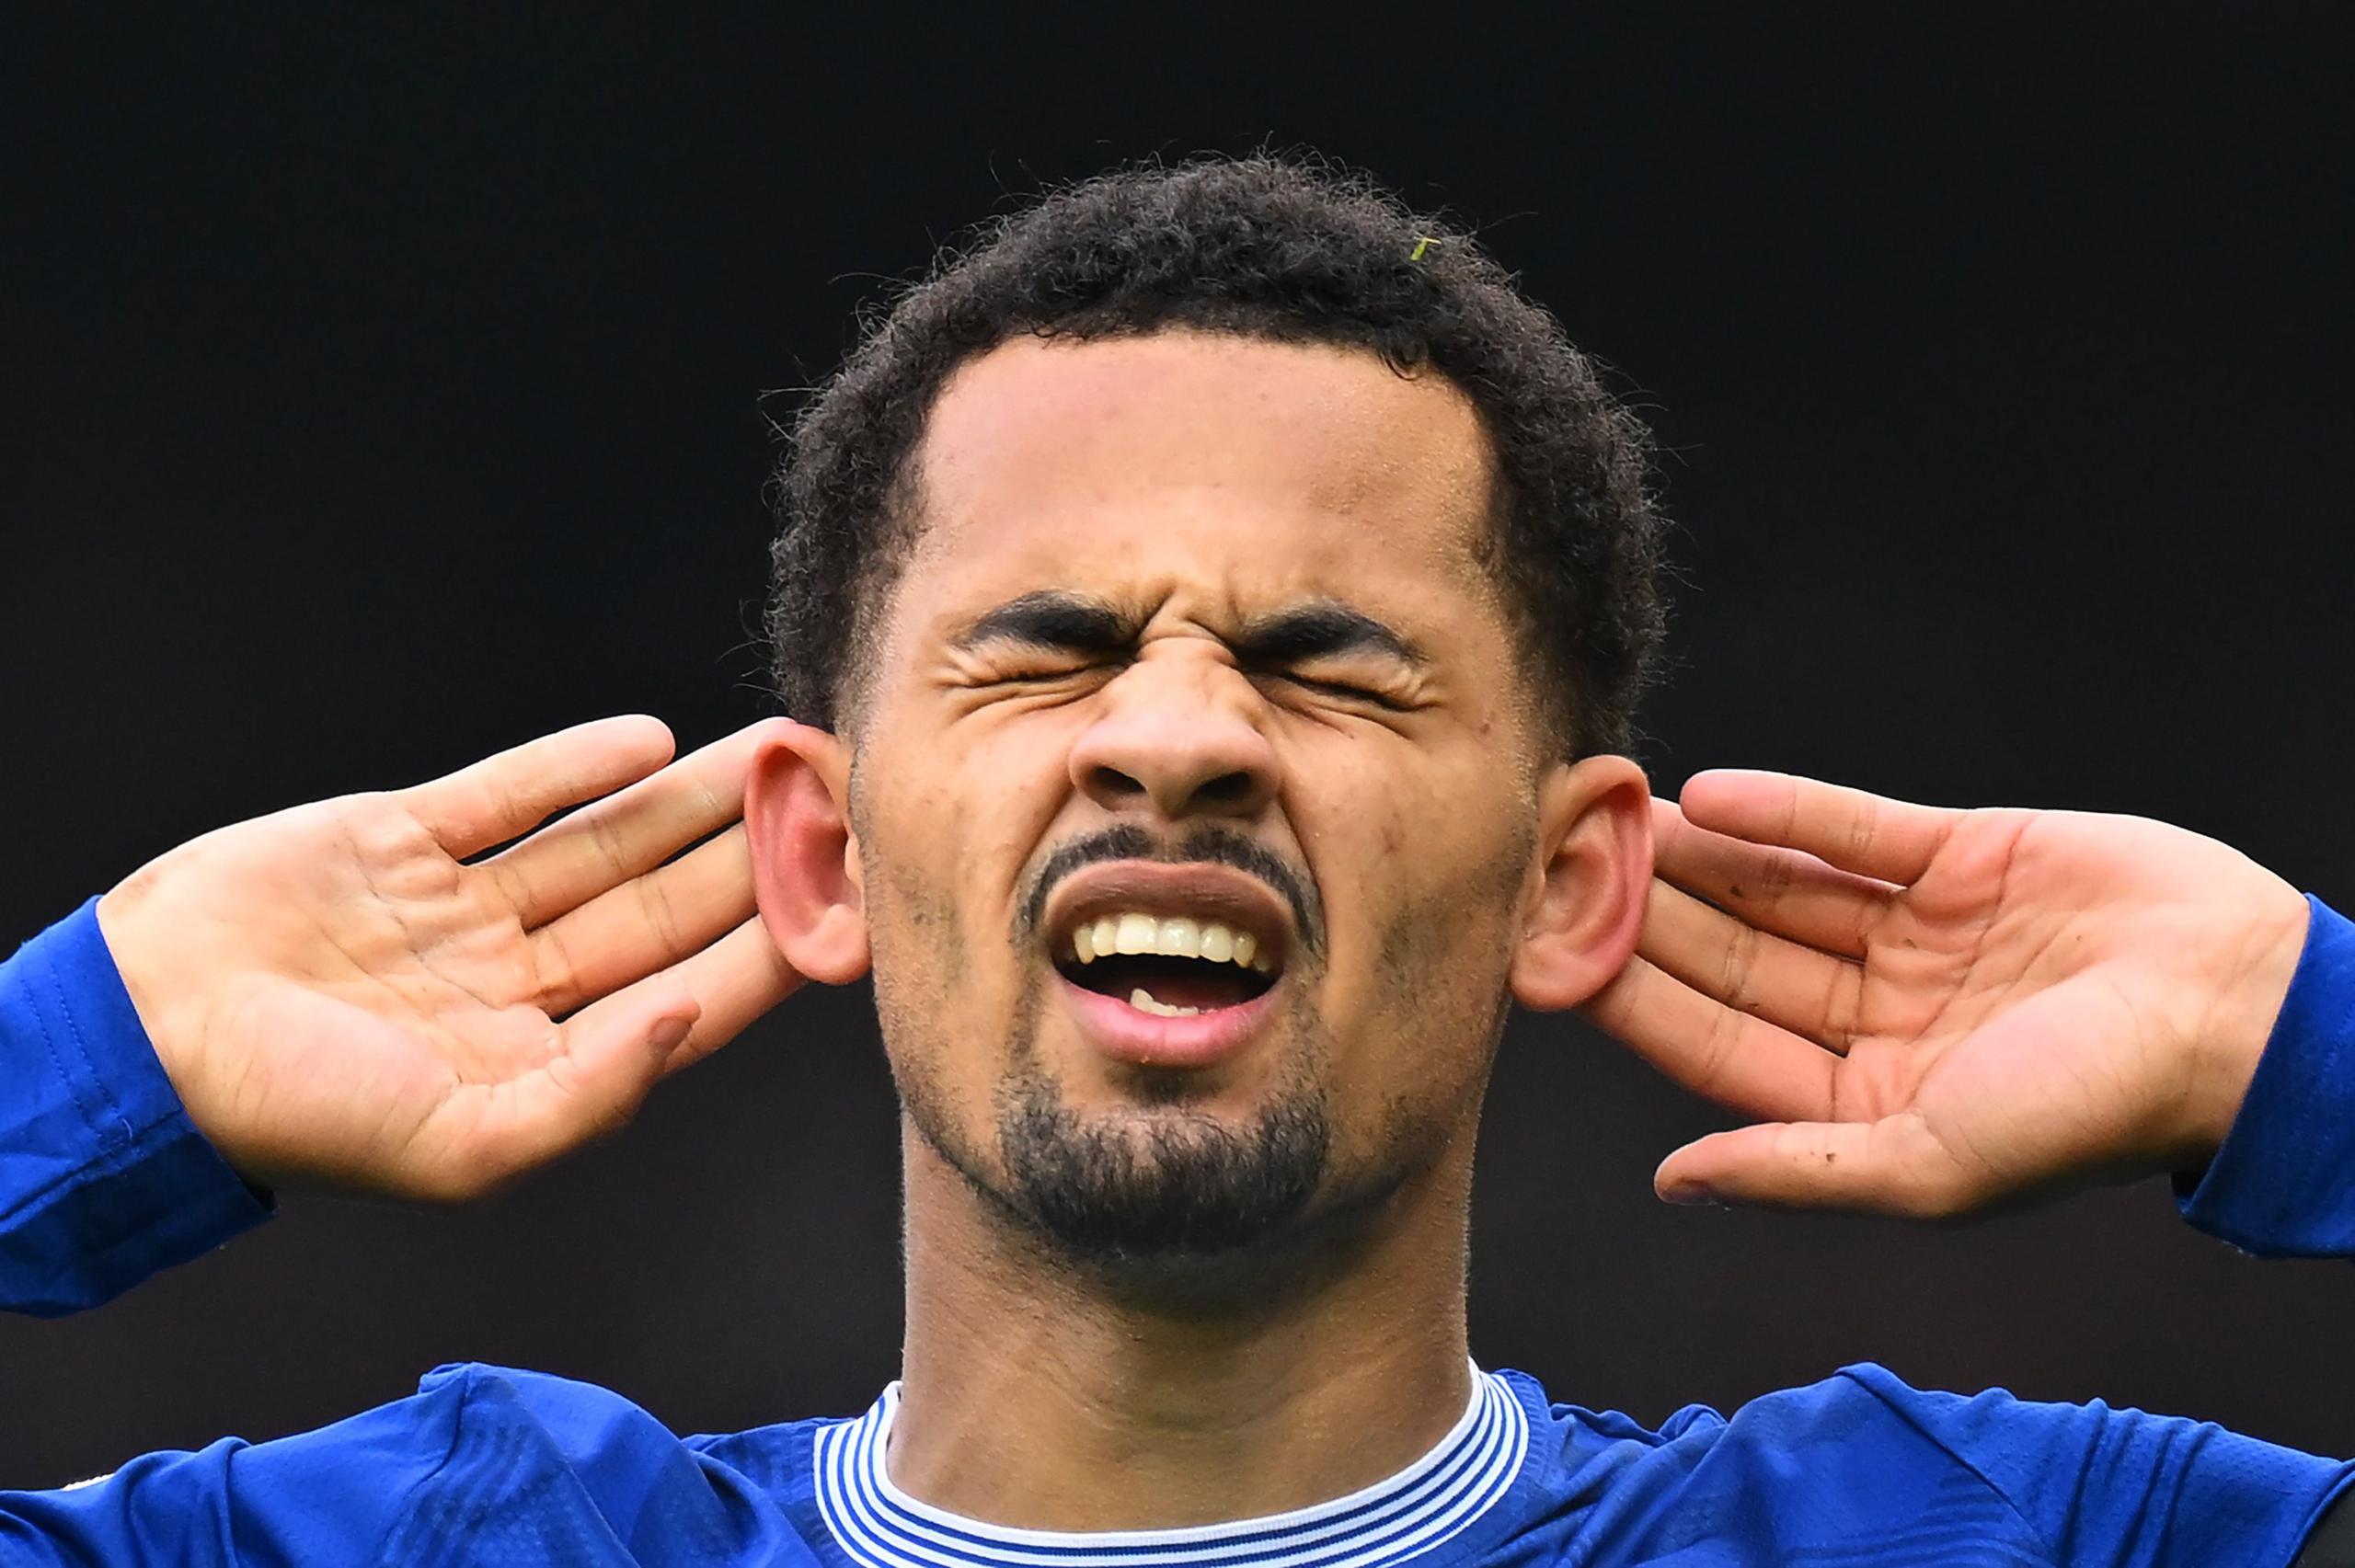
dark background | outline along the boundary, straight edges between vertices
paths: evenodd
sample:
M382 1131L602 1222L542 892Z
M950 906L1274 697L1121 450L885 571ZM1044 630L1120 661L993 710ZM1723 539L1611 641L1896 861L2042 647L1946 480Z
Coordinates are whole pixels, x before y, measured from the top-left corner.
M175 841L227 820L341 790L408 783L570 720L642 708L698 744L764 712L755 626L766 539L763 393L819 379L848 343L858 303L1018 194L1136 155L1311 143L1473 222L1656 419L1683 575L1672 681L1649 706L1648 761L1663 788L1719 762L1796 768L1920 799L2128 809L2192 825L2355 905L2355 831L2349 823L2350 223L2355 10L2315 6L1577 8L1545 23L1454 10L1099 9L991 20L835 6L638 15L250 6L0 23L0 941L18 941ZM299 1197L265 1230L75 1321L0 1321L0 1483L54 1484L154 1447L285 1433L394 1396L442 1360L513 1361L610 1383L684 1430L858 1409L893 1372L899 1322L892 1108L863 991L802 997L652 1102L635 1130L473 1212L425 1213ZM1916 1382L2185 1411L2334 1454L2355 1451L2355 1279L2341 1264L2258 1265L2181 1227L2156 1185L1960 1230L1663 1209L1648 1194L1653 1162L1717 1120L1573 1020L1516 1022L1483 1147L1473 1326L1483 1361L1536 1370L1561 1398L1657 1418L1881 1358Z

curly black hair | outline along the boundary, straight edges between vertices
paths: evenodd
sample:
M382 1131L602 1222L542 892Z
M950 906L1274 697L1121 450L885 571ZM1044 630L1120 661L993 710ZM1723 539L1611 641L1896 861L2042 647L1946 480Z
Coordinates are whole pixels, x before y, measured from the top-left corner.
M768 624L777 692L788 715L825 728L856 708L866 657L921 526L914 457L938 392L958 366L1021 334L1084 340L1185 329L1369 349L1397 372L1436 369L1471 396L1493 444L1499 491L1484 560L1502 592L1548 736L1565 757L1630 750L1632 710L1661 640L1660 517L1648 485L1649 438L1642 423L1602 387L1591 362L1468 235L1413 211L1366 178L1299 157L1258 155L1120 169L1061 190L985 228L872 323L841 371L810 398L787 433L775 486L779 521Z

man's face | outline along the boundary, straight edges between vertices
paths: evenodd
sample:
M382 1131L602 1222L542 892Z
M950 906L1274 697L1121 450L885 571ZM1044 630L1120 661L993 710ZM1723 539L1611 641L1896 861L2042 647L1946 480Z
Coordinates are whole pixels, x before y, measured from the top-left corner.
M1018 339L960 369L937 400L919 457L923 533L886 615L855 735L851 807L885 1041L917 1133L1004 1210L1074 1252L1098 1256L1213 1253L1271 1242L1383 1196L1469 1133L1502 1016L1516 926L1534 887L1536 747L1499 599L1473 555L1488 525L1489 449L1468 399L1439 375L1400 376L1364 352L1177 333L1082 344Z

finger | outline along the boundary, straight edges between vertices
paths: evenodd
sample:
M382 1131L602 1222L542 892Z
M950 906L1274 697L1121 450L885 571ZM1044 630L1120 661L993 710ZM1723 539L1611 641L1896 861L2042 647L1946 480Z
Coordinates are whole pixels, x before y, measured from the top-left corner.
M1706 998L1800 1035L1822 1047L1844 1055L1859 1028L1866 972L1862 964L1790 942L1711 907L1663 882L1654 881L1637 949L1640 956Z
M1832 1209L1914 1218L1943 1218L1960 1213L1976 1200L1963 1173L1917 1115L1908 1112L1869 1123L1800 1122L1756 1125L1706 1137L1671 1153L1655 1173L1655 1190L1667 1201Z
M552 1016L561 1016L691 956L752 917L755 905L746 833L741 823L667 865L613 888L527 936L538 988L534 1001Z
M566 1022L565 1028L596 1028L610 1015L627 1015L649 996L680 996L691 999L698 1010L693 1028L672 1045L661 1070L670 1072L712 1053L804 983L804 979L787 963L757 916L677 964L588 1005Z
M1700 827L1735 839L1801 851L1845 871L1902 886L1920 878L1961 812L1900 802L1811 779L1762 772L1718 770L1694 775L1679 795L1684 817Z
M484 864L526 928L537 927L656 867L684 848L741 818L748 763L757 747L787 721L771 719L751 726L696 751L615 795L593 802Z
M672 976L702 1003L702 1011L690 1033L671 1051L664 1071L675 1071L715 1052L805 983L805 979L787 963L761 921L755 917L672 971Z
M429 1137L419 1139L416 1179L423 1196L465 1198L627 1124L698 1016L694 1000L680 988L647 990L593 1016L584 1013L562 1027L562 1049L543 1066L514 1080L462 1090L436 1117Z
M1839 1059L1787 1031L1713 1001L1638 956L1582 1009L1586 1015L1674 1082L1743 1114L1781 1121L1828 1116Z
M396 793L394 796L453 857L462 859L527 831L560 809L604 795L651 773L670 760L674 743L667 727L649 715L623 715L593 721L532 740L435 780Z
M1804 852L1752 843L1697 827L1671 802L1654 799L1655 870L1664 881L1704 898L1764 930L1824 951L1859 957L1899 890L1889 883L1840 870Z

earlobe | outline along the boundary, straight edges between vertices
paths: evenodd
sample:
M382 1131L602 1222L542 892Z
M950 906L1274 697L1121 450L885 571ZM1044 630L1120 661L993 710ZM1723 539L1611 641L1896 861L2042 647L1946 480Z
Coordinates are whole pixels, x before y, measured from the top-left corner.
M744 817L757 905L764 925L785 959L802 975L828 984L849 984L867 972L870 957L860 872L848 820L848 752L843 742L832 734L796 723L755 751L747 775Z
M1598 756L1554 769L1540 789L1540 876L1513 957L1510 980L1515 999L1531 1009L1560 1010L1580 1005L1614 978L1633 956L1647 909L1652 873L1651 808L1648 781L1637 764L1624 756Z

